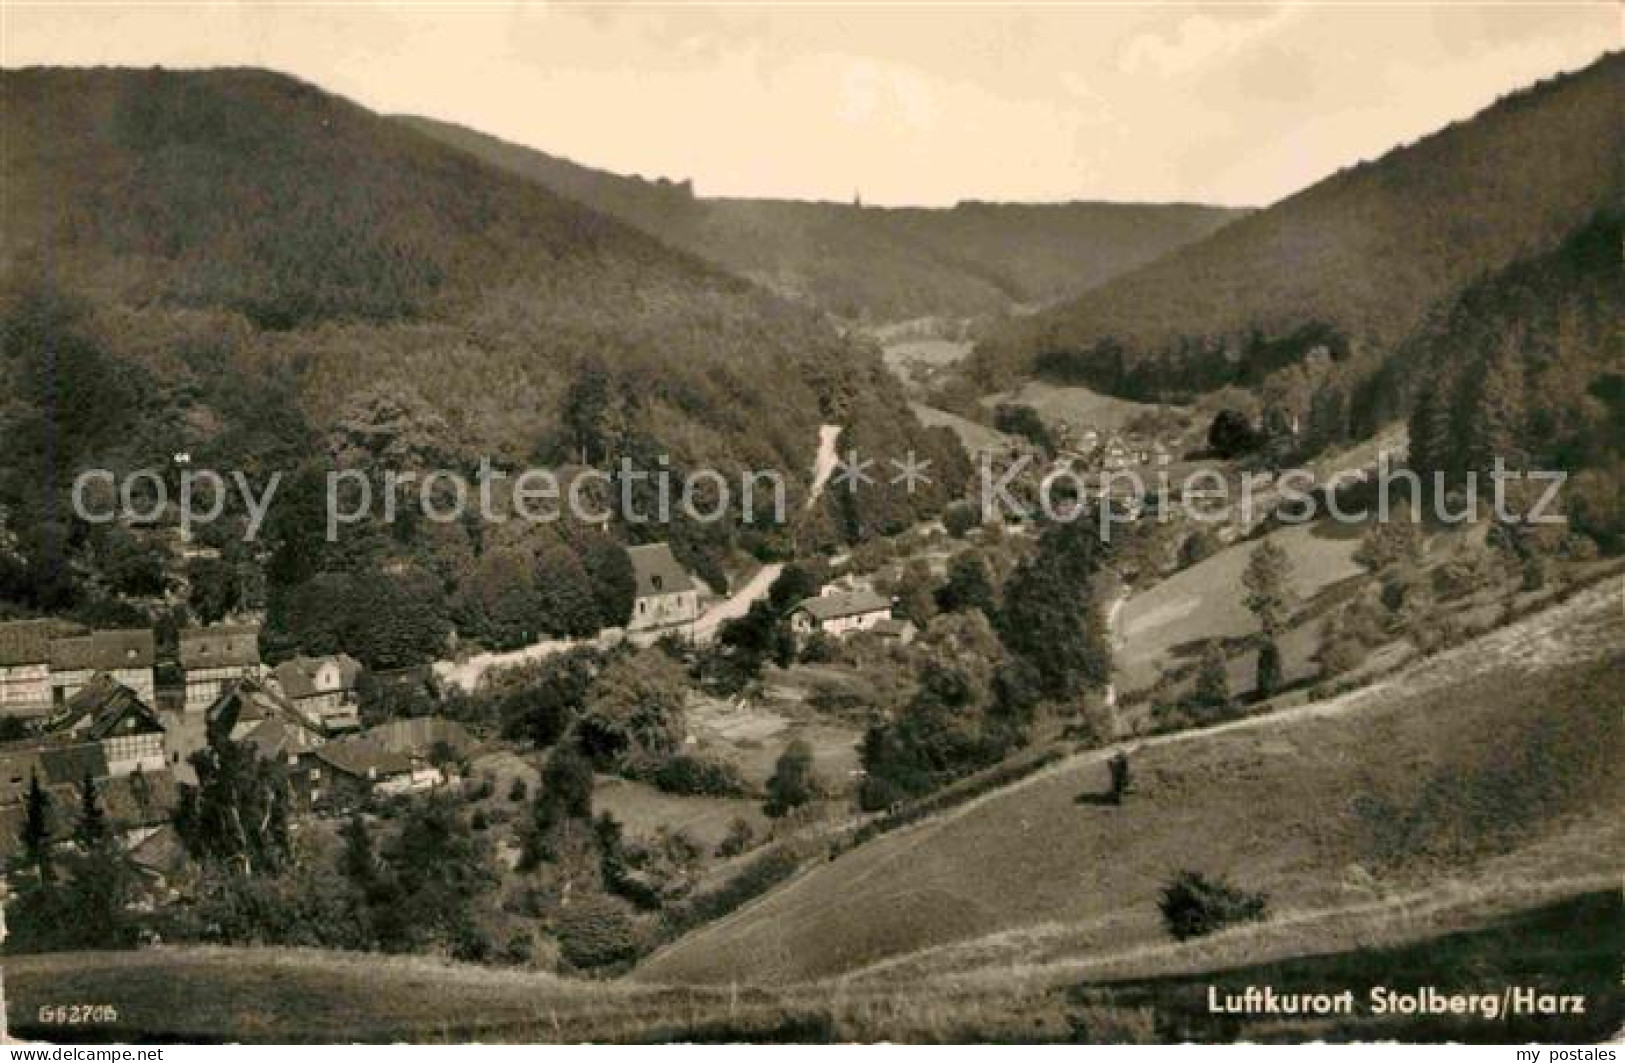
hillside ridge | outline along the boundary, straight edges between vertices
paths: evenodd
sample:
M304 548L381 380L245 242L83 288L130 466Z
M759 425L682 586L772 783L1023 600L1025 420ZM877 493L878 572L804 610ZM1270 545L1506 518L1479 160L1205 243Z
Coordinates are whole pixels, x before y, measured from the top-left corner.
M1032 318L1012 322L982 345L973 362L983 382L1004 382L1032 371L1046 357L1066 356L1077 381L1130 397L1189 394L1246 379L1250 346L1311 332L1291 356L1300 357L1332 335L1355 356L1377 360L1405 337L1429 308L1481 275L1521 257L1545 252L1597 213L1625 204L1625 129L1616 118L1625 108L1625 53L1614 52L1581 70L1540 81L1430 135L1332 175L1252 215Z
M400 116L401 123L636 226L668 243L845 319L874 322L937 315L964 317L1050 302L1150 260L1247 213L1243 210L1188 203L1117 203L1084 200L1043 203L995 203L971 200L946 208L860 206L832 201L698 196L689 180L647 179L608 172L457 125L423 117Z

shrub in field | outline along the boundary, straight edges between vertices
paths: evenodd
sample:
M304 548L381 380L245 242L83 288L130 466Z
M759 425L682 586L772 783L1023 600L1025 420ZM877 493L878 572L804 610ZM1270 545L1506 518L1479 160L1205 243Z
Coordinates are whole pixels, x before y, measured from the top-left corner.
M573 902L560 913L557 926L557 934L564 959L576 968L585 969L601 968L625 962L634 958L639 950L640 936L632 914L623 903L604 896L589 896Z
M947 507L943 514L943 523L948 534L955 538L962 538L970 531L981 524L980 516L975 506L964 502L958 502Z
M735 875L714 890L692 896L682 907L669 909L665 914L666 932L673 936L726 915L794 875L801 867L807 856L788 847L781 846L767 849L753 859Z
M817 797L819 788L813 770L813 754L810 746L799 738L788 745L776 762L774 773L768 781L768 798L764 805L765 814L775 818L783 817L792 810L808 803Z
M729 763L709 760L686 754L679 754L668 759L657 768L653 776L653 783L664 792L683 795L736 796L745 792L745 782L735 767Z
M738 855L748 850L755 843L755 833L749 821L741 817L735 817L730 823L726 836L716 847L715 854L724 858Z
M1187 870L1178 873L1162 888L1158 902L1165 926L1172 937L1181 941L1211 933L1238 923L1262 920L1266 917L1267 899L1265 893L1242 890L1220 879L1212 878Z

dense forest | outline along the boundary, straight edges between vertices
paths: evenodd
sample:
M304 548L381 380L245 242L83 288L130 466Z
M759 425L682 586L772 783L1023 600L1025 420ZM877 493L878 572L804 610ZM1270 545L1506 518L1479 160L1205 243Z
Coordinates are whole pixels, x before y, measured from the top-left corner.
M958 317L1005 313L1014 307L1046 304L1085 290L1211 232L1247 212L1199 205L1074 202L1047 204L961 203L950 209L860 207L854 204L696 197L689 182L653 181L600 171L451 124L420 118L403 118L415 128L623 221L738 274L849 321L877 323L934 315Z
M1562 470L1572 474L1564 493L1564 507L1575 527L1612 552L1625 548L1625 244L1625 213L1614 212L1594 218L1553 252L1520 261L1476 283L1433 315L1387 365L1375 389L1384 406L1409 414L1412 466L1455 483L1468 472L1487 474L1498 456L1510 470Z
M1625 187L1625 55L1614 54L1580 72L1553 78L1505 98L1475 117L1337 174L1205 238L1032 318L1016 320L980 346L968 370L982 391L1033 371L1134 398L1181 398L1230 383L1247 384L1280 365L1329 344L1369 377L1433 307L1488 271L1549 250L1599 211L1619 208Z
M401 643L381 645L369 665L415 657L423 631L455 623L499 642L615 621L625 579L582 530L563 523L495 536L462 524L357 524L337 543L322 542L321 473L328 468L472 470L481 455L504 469L534 463L614 469L625 456L647 470L664 454L675 476L694 468L780 470L799 511L821 423L842 423L852 441L877 456L917 450L951 473L965 462L950 434L921 428L873 350L842 339L820 316L540 187L288 77L253 71L168 72L101 70L4 72L0 120L7 144L0 310L8 449L0 477L5 526L0 595L24 610L99 609L130 593L162 591L153 560L116 525L91 529L69 516L66 491L80 468L173 468L171 455L188 453L193 466L288 476L258 547L269 568L272 620L313 647L332 644L366 617L361 602L426 597L437 615ZM819 507L797 527L686 524L611 528L613 539L671 538L680 557L717 585L729 551L784 552L793 534L805 545L833 544L909 525L959 487L940 484L909 496L882 485ZM522 570L523 602L498 593ZM204 533L230 548L231 522Z

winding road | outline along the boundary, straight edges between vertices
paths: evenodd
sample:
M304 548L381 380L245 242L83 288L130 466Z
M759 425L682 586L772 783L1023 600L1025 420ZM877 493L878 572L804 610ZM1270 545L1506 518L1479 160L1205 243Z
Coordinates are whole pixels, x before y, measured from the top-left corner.
M440 682L468 691L474 690L489 672L545 659L581 646L606 647L625 640L642 645L651 644L673 628L631 632L612 627L591 638L542 640L512 651L480 653L461 660L451 659L436 661L432 668ZM766 596L783 567L781 563L763 565L727 597L712 604L688 627L675 629L701 643L711 641L726 621L743 616L754 602ZM837 445L842 429L841 425L827 424L820 427L817 449L812 470L812 480L804 509L810 510L820 497L838 463Z

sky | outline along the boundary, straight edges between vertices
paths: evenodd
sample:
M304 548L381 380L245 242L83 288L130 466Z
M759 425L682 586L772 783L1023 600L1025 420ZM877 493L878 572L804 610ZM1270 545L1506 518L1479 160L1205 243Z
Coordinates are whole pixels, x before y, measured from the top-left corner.
M1625 6L1620 0L1446 3L1381 0L1256 3L897 4L793 3L695 7L666 4L463 3L33 3L0 0L0 65L257 66L290 73L381 112L430 115L616 172L692 179L700 195L824 199L892 205L947 205L964 199L1174 201L1263 206L1336 171L1472 114L1508 92L1625 46Z

